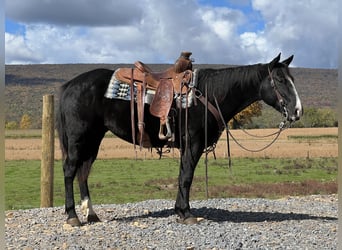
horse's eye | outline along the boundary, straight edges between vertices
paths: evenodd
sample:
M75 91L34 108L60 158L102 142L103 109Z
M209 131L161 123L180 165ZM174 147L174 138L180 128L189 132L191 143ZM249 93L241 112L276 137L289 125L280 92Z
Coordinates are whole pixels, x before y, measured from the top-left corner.
M282 77L277 76L276 79L278 82L283 84L285 81L286 80Z

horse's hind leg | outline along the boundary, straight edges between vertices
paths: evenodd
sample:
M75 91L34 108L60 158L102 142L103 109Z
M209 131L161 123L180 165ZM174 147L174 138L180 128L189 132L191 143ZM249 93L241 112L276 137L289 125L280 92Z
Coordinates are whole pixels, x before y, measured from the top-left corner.
M99 222L100 220L96 214L92 206L88 184L88 177L90 173L91 167L97 156L100 145L106 131L107 130L103 127L98 126L93 128L96 133L92 135L88 134L86 142L83 145L83 159L85 159L80 167L77 172L77 176L79 184L81 200L81 210L83 214L86 218L88 223Z
M63 164L64 177L65 191L65 208L66 212L68 215L67 223L73 226L79 226L81 225L80 221L77 216L75 209L74 193L73 184L74 179L76 175L77 169L77 162L73 160L71 160L70 155L68 155Z
M73 226L80 226L81 224L79 219L75 210L75 206L73 184L74 179L77 173L82 203L81 209L85 211L88 222L96 222L100 220L95 213L91 205L89 191L87 182L90 171L91 166L97 155L99 145L103 136L102 134L102 138L100 135L98 140L81 141L81 143L73 143L69 147L68 154L63 166L64 173L65 189L66 202L65 203L66 211L68 215L67 223ZM89 159L82 162L81 158L82 159Z
M79 184L81 199L81 210L83 214L87 219L87 222L91 223L92 222L99 222L100 220L96 214L92 206L87 180L88 178L91 166L94 160L92 158L82 163L84 164L83 165L77 174Z

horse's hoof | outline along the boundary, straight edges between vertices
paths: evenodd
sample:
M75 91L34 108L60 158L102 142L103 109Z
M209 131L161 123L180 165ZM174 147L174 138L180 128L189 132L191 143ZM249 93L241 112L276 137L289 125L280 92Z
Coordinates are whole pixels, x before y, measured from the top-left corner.
M195 217L187 217L189 218L185 218L177 219L177 222L181 224L190 225L198 224L199 222L203 220L203 219Z
M80 227L81 225L81 223L77 217L73 218L71 218L67 220L67 224L68 224L74 227Z
M100 222L100 220L96 214L91 214L93 215L88 215L87 219L88 223L93 223Z

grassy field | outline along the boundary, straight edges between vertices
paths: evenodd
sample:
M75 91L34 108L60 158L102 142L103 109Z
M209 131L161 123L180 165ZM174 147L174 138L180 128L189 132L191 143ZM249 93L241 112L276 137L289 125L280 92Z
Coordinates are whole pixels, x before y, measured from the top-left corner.
M227 159L209 160L209 192L210 198L218 197L222 198L229 197L260 197L275 198L290 195L326 194L338 192L336 180L337 172L337 158L320 158L280 159L234 158L232 170L227 168ZM177 190L178 160L174 159L150 160L141 160L114 159L110 160L99 160L95 162L89 180L93 204L125 203L151 199L175 199ZM13 160L5 162L5 174L6 210L35 208L40 206L40 160L18 161ZM202 159L196 170L192 190L191 199L205 199L205 178L204 164ZM64 190L62 169L60 161L56 161L54 175L54 206L60 206L64 204ZM78 187L74 186L76 191L75 201L79 200Z
M232 169L228 169L227 162L223 157L226 146L224 138L220 139L216 149L217 160L209 158L209 198L242 197L259 197L276 198L291 195L328 194L337 193L337 153L337 128L326 128L324 129L290 129L283 132L276 144L260 155L240 152L236 145L232 144L233 165ZM126 203L150 199L175 199L177 191L177 182L179 163L177 156L173 158L169 156L159 160L155 157L148 158L141 157L135 160L133 146L108 134L102 143L99 154L99 159L95 162L89 180L89 184L94 204ZM26 209L40 206L40 178L41 134L40 130L7 130L5 144L6 159L13 156L5 162L5 176L6 210L17 209ZM54 179L54 206L64 205L64 188L62 168L62 164L57 155L60 146L56 143ZM205 199L205 178L204 159L202 158L196 169L192 190L191 199ZM246 145L252 148L258 147L268 142L249 137L240 131L233 131L235 136ZM273 130L251 130L252 134L267 134ZM75 201L79 200L77 181L75 181Z

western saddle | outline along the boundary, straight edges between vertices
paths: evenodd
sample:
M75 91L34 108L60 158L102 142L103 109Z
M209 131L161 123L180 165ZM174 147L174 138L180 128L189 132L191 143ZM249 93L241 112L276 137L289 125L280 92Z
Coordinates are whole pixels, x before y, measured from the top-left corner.
M168 118L169 111L170 111L174 96L175 93L180 94L185 94L189 91L187 85L192 79L192 59L190 59L192 52L182 52L180 56L176 61L174 65L162 72L154 72L145 64L139 61L134 63L135 68L120 68L116 70L115 75L118 80L131 85L131 120L133 145L136 145L135 141L136 135L135 131L134 108L134 91L133 84L136 88L137 115L138 117L138 134L140 149L142 146L147 147L151 147L148 135L144 133L144 107L146 90L151 90L155 92L149 111L153 115L160 118L159 140L167 140L172 137L172 133ZM166 126L166 134L164 134L164 129Z

